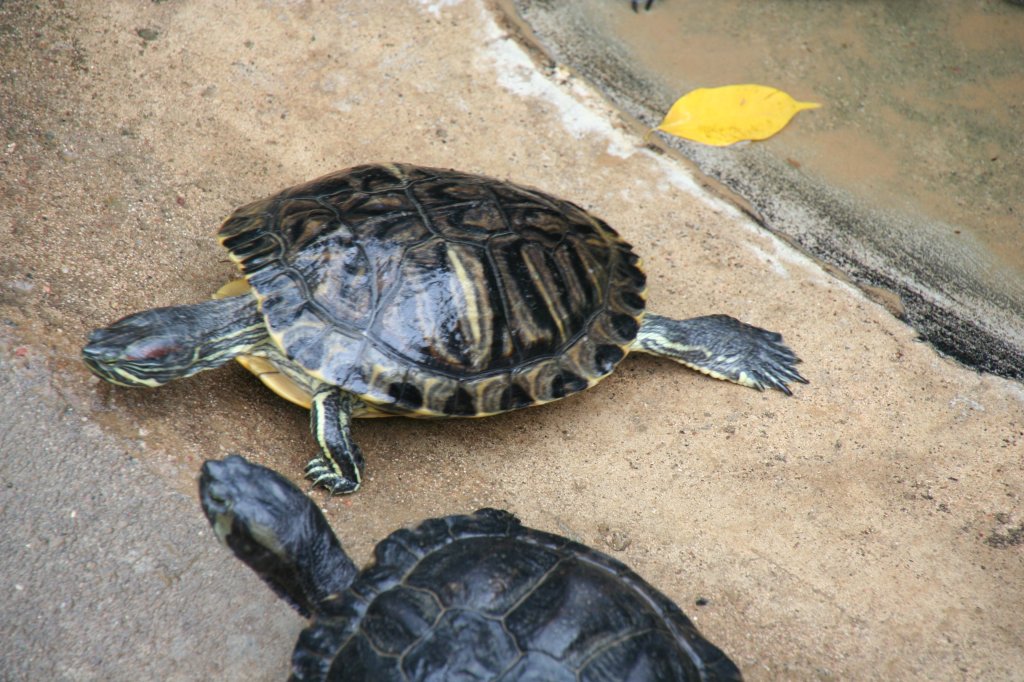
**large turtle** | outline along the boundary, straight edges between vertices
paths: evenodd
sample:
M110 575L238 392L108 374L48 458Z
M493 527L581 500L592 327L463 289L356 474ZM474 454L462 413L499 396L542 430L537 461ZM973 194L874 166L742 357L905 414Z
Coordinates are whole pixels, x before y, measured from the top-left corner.
M674 603L617 560L566 538L523 527L511 513L486 508L471 516L452 516L425 521L413 530L397 530L375 548L375 563L359 573L316 505L282 475L235 455L204 463L199 483L201 504L217 536L279 595L314 622L299 637L293 656L293 680L464 680L543 681L739 680L740 672L724 653L702 637L693 624Z
M398 415L418 417L478 417L549 402L588 388L609 374L630 350L668 357L707 374L761 390L771 386L788 394L787 381L805 381L793 366L799 361L778 335L719 314L680 321L645 312L646 278L638 257L610 226L576 205L527 187L458 171L390 164L359 166L331 174L237 209L221 226L218 237L246 277L224 288L218 301L142 311L93 332L83 350L84 361L98 376L122 386L155 386L239 359L280 395L311 409L311 427L321 451L306 467L307 475L336 494L354 491L360 484L364 458L350 435L350 418Z

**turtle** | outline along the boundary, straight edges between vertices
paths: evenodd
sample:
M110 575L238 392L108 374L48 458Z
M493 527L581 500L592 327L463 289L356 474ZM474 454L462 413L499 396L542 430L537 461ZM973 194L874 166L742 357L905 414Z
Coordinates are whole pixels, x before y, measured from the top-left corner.
M359 572L316 504L281 474L235 455L203 463L199 480L200 502L216 536L280 596L312 623L299 635L292 657L292 680L544 680L550 682L612 680L741 680L741 672L723 651L704 638L678 606L620 561L571 539L526 527L510 512L486 508L471 515L454 515L422 521L416 528L396 530L374 548L374 562Z
M363 480L364 458L349 428L353 417L479 417L550 402L584 390L610 374L628 352L637 351L671 358L703 373L760 390L770 386L789 395L788 381L807 382L794 367L800 361L777 334L720 314L677 320L646 312L646 276L633 249L607 223L573 203L521 185L460 171L394 163L357 166L330 174L240 207L222 223L217 237L245 277L225 285L214 300L137 312L91 333L82 353L85 364L99 377L119 385L155 387L237 359L279 395L310 409L310 423L320 451L305 468L309 478L336 494L354 492Z

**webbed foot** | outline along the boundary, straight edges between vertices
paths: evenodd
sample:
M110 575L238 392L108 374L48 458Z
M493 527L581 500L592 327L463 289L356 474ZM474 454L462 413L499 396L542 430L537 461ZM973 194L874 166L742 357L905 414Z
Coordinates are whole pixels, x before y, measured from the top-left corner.
M638 350L656 355L668 357L707 375L759 390L774 388L788 395L792 395L788 382L809 383L794 366L801 361L783 341L780 334L753 326L726 315L712 315L682 320L676 320L648 313L643 320L637 339Z

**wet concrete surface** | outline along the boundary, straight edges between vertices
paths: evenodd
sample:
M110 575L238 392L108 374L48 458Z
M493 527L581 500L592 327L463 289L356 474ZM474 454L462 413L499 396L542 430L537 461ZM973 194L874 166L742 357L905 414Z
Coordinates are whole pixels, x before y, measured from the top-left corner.
M743 198L758 221L820 260L834 266L906 320L941 351L975 368L1024 379L1024 213L1019 206L1024 170L1024 10L1002 0L979 2L821 3L810 1L681 0L655 3L650 13L633 14L602 0L567 3L538 0L507 2L506 11L521 13L534 40L555 59L599 85L611 100L647 127L654 127L677 97L696 87L752 82L780 87L801 100L821 102L824 108L800 116L782 134L764 142L717 149L661 135L658 139Z
M212 237L221 217L242 203L337 168L381 159L447 166L514 179L572 199L615 225L645 258L652 310L679 317L721 311L784 334L811 382L791 398L727 385L651 357L628 358L613 376L585 394L537 409L471 421L366 420L354 428L369 466L363 490L343 499L313 493L357 562L389 531L425 518L495 505L516 512L529 525L582 539L624 561L673 599L754 679L1013 679L1024 666L1019 610L1024 597L1024 393L1019 383L976 373L943 358L891 314L702 188L707 183L676 160L646 148L630 122L569 72L535 64L487 6L477 2L122 2L100 5L0 4L0 105L5 137L0 153L0 223L6 247L0 259L2 508L0 677L7 679L281 679L301 620L209 536L194 496L201 460L238 451L297 480L313 451L306 412L273 396L253 377L234 365L152 391L112 387L90 376L77 356L88 331L136 309L207 299L234 271Z

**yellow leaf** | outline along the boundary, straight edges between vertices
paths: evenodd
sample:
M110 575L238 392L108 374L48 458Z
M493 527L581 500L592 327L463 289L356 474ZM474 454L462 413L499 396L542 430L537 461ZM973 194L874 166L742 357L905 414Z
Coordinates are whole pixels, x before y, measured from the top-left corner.
M742 140L758 140L770 137L783 128L799 110L819 108L818 103L796 101L785 92L766 86L749 84L697 89L688 93L675 102L657 129L677 136L715 146L726 146Z

